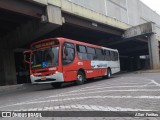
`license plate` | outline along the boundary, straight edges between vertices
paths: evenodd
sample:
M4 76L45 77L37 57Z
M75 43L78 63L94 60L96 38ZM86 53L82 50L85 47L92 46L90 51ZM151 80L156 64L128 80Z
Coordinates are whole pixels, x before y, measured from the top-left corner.
M46 77L42 77L44 78L41 78L41 80L46 80Z

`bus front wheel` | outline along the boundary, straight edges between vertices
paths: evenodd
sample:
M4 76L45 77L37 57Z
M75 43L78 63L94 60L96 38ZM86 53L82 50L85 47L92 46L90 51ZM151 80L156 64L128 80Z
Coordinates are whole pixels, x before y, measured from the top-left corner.
M52 87L56 88L60 88L62 84L63 83L51 83Z
M75 83L77 84L75 85L80 85L84 83L85 79L85 76L80 70L77 74L77 79Z

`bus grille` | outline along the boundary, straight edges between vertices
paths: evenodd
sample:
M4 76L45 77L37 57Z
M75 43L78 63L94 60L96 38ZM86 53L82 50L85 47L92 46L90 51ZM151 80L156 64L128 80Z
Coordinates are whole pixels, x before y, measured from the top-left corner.
M57 80L55 79L48 79L44 80L38 79L39 80L35 80L35 82L51 82Z

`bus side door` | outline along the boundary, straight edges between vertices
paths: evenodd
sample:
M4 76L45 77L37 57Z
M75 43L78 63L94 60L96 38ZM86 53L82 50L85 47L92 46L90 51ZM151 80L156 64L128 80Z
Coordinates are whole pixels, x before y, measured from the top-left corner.
M76 76L77 74L76 70L77 66L75 65L77 65L75 59L75 45L72 43L64 42L62 48L62 59L63 71L64 81L67 82L71 81L76 80Z

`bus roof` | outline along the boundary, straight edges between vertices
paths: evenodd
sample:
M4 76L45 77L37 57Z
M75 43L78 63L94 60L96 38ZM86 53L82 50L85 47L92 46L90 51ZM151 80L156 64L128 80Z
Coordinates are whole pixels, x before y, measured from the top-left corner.
M65 38L59 37L55 38L49 38L36 42L32 43L31 46L31 47L36 44L37 44L48 41L53 40L58 40L64 42L69 42L77 44L86 46L90 47L101 48L106 50L117 51L118 53L118 50L116 49L107 48L102 46L95 45L83 42L78 41Z
M83 42L78 41L65 38L56 38L56 39L61 40L62 39L63 41L70 42L77 44L83 45L91 47L101 48L107 50L113 51L117 51L118 53L118 50L117 49L113 49L101 46L91 44Z

